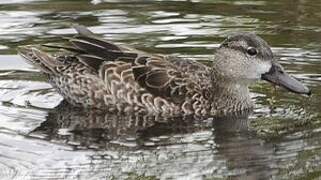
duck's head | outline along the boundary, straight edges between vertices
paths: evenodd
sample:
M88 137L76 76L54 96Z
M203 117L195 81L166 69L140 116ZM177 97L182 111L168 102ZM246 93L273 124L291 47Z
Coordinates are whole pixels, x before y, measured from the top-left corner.
M217 50L213 64L213 69L218 77L228 80L238 82L246 81L246 82L259 80L262 79L267 81L273 84L281 86L293 92L301 94L311 94L310 90L304 85L300 82L285 72L282 66L278 63L274 57L273 53L267 42L258 36L252 33L238 33L230 36L221 44Z

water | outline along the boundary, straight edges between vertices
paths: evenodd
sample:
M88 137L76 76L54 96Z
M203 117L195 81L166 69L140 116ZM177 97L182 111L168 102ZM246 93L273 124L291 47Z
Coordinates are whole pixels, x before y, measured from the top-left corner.
M15 0L0 3L0 179L7 179L225 179L229 178L244 179L307 179L320 178L321 174L321 100L321 35L321 2L309 0L292 1L288 0L237 1L183 0L178 1L126 0L95 1L83 0ZM61 41L61 35L69 36L75 32L69 26L75 22L88 26L95 32L102 34L106 39L130 45L139 49L155 53L165 53L207 62L220 42L231 32L246 31L255 32L267 40L288 72L296 76L312 89L313 97L299 96L278 88L276 92L268 83L260 82L251 88L256 107L253 114L243 114L232 117L202 119L193 117L163 119L158 117L128 116L98 112L88 112L73 108L62 102L62 98L49 86L40 72L24 62L16 53L15 48L20 45L48 43Z

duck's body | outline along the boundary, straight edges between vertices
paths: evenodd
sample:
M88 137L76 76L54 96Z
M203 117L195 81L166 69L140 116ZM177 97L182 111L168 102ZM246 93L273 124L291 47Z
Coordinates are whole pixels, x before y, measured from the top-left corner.
M223 42L222 51L217 53L213 66L209 67L198 62L162 55L154 55L113 44L100 38L81 26L77 26L78 35L69 40L72 46L62 48L68 51L55 56L51 56L33 47L21 47L18 52L29 62L36 66L48 76L49 81L68 102L76 106L103 109L107 111L136 112L143 112L155 114L178 115L196 114L201 115L215 115L219 113L240 111L252 108L248 87L249 82L261 77L264 73L271 71L272 63L262 57L261 67L256 68L256 61L249 59L247 63L238 63L238 54L233 55L227 54L235 50L225 47ZM259 38L258 40L263 42L263 46L258 48L262 53L257 55L267 56L267 58L274 58L269 48L265 46L264 41ZM254 72L243 73L248 69L236 70L245 66ZM245 37L254 38L258 38L253 34L244 34ZM219 60L229 58L227 62ZM230 66L235 60L236 66ZM225 42L232 44L233 40ZM230 74L234 72L238 74Z
M156 114L160 113L172 115L177 114L186 114L197 113L208 114L211 107L210 98L204 96L211 87L208 67L196 62L189 62L188 66L171 58L156 56L148 57L150 64L154 63L153 68L158 68L157 73L163 73L167 76L168 71L165 64L170 63L175 66L172 73L177 73L180 77L181 84L173 84L174 87L170 87L170 77L164 77L166 82L150 82L159 84L140 84L133 74L133 67L144 71L145 66L138 64L134 65L130 62L118 60L119 61L107 61L97 70L90 68L86 65L76 59L61 64L62 67L54 74L48 74L49 81L67 101L74 105L89 108L95 108L104 109L108 111L141 112ZM199 81L208 82L207 84L203 83L195 84ZM148 79L140 81L148 82ZM196 87L187 87L189 86L198 86ZM131 61L135 61L134 57ZM193 67L195 71L191 69ZM176 91L174 88L178 88Z

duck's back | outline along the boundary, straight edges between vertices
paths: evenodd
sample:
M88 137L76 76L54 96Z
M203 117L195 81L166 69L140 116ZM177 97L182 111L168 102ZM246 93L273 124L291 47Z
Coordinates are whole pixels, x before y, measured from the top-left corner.
M68 51L68 53L58 53L63 55L51 56L31 46L20 48L19 53L28 61L48 75L49 81L68 102L77 106L105 109L109 111L115 110L129 112L133 111L138 112L142 111L146 112L155 113L176 114L205 113L210 108L208 103L209 99L206 94L206 88L202 86L210 84L210 72L208 67L198 62L185 60L167 56L153 55L110 43L96 36L88 30L81 26L77 26L76 29L79 34L69 40L71 45L62 47L49 45L46 46L57 48L61 48Z

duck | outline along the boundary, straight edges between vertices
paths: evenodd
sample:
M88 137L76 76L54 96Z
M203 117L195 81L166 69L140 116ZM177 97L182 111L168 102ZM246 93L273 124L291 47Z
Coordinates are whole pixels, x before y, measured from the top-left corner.
M94 33L84 26L80 25L74 25L77 34L72 37L64 38L65 45L50 44L18 46L18 54L24 59L45 74L49 82L65 100L73 106L89 109L100 109L108 112L114 111L128 113L138 112L142 113L168 115L209 115L213 116L220 114L245 111L253 109L254 104L250 96L249 86L260 80L264 80L298 94L310 95L312 91L301 82L287 73L275 57L268 43L256 34L249 32L244 32L231 34L221 43L210 61L210 65L206 65L200 62L169 55L153 54L111 42ZM49 53L48 50L54 49L56 53Z

